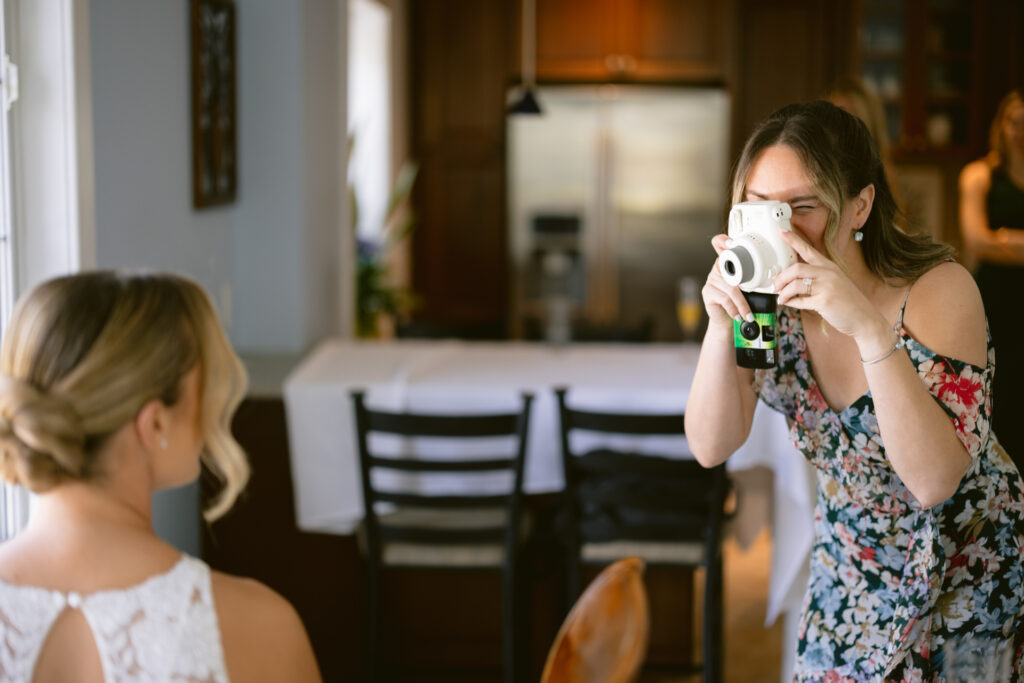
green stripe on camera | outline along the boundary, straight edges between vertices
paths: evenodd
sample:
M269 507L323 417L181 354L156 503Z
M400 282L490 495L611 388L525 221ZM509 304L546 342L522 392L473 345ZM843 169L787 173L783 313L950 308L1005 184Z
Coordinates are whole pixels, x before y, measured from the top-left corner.
M750 323L746 321L733 321L735 347L739 349L775 349L777 345L777 336L775 332L776 320L776 313L753 313L754 321Z

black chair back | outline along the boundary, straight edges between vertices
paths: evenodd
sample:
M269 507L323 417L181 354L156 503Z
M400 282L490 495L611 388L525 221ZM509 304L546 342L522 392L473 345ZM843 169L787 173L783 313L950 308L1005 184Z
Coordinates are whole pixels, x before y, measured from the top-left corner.
M579 594L581 565L611 563L617 556L640 555L650 567L660 565L704 567L703 662L691 668L703 671L705 681L721 681L722 629L722 538L729 484L724 465L705 469L685 449L684 413L650 414L605 412L569 407L566 388L557 388L556 393L559 408L563 473L566 481L562 508L565 525L566 595L572 601ZM677 437L682 452L666 456L601 445L588 450L573 449L573 433L590 432L635 443L635 437Z
M464 567L497 566L503 574L502 593L503 668L505 680L511 683L517 679L516 631L520 621L517 609L518 568L522 536L523 471L532 394L523 394L519 411L505 413L444 415L394 412L368 408L363 390L351 391L354 406L363 499L369 590L370 680L377 680L378 642L386 642L379 616L382 572L385 566ZM458 453L426 457L411 456L405 447L437 438L458 440ZM457 477L468 480L454 487L455 493L436 493L424 480L432 475L443 475L450 485ZM399 453L384 453L374 445L373 434L399 438ZM492 473L506 483L493 481L486 492L475 492L473 478ZM473 444L480 444L479 454L473 455ZM490 454L497 448L502 450L500 455Z

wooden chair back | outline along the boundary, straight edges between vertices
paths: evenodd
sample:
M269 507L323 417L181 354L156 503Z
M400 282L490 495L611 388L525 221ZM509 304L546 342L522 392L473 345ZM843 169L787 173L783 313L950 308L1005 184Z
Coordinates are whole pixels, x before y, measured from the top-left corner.
M639 557L628 557L607 566L586 589L567 616L549 652L540 683L628 683L635 680L646 656L649 634L649 607L643 579L645 564Z

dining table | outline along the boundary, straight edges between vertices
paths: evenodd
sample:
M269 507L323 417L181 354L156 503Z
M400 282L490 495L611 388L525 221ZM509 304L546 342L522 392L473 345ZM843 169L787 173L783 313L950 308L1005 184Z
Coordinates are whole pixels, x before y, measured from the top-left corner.
M554 493L563 489L559 418L554 388L567 387L568 402L576 407L625 412L684 413L700 350L698 343L609 344L397 339L393 340L327 339L306 355L285 379L283 386L297 523L302 531L354 534L363 516L355 422L350 390L364 389L367 405L381 409L435 414L518 411L524 391L534 395L530 411L523 485L526 494ZM726 462L737 486L737 510L731 528L742 548L767 526L772 538L772 556L765 624L798 613L806 579L806 562L813 540L813 475L790 439L790 429L781 415L759 403L748 439ZM653 450L677 457L691 457L685 443L659 442L659 437L642 437ZM745 477L749 473L767 471L775 476Z

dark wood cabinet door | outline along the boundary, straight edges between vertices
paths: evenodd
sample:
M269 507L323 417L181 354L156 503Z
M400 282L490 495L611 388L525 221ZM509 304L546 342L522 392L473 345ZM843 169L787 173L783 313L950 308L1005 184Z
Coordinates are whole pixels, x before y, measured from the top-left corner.
M739 37L735 47L738 61L737 74L733 91L735 107L733 144L733 159L737 156L747 137L758 123L775 110L783 106L824 96L833 81L851 68L850 56L852 48L853 0L740 0L737 10L739 14Z
M640 80L697 81L722 79L726 71L727 22L730 17L730 3L713 0L618 0L621 9L617 23L619 52L624 55L632 77Z
M609 81L672 82L722 80L727 70L727 47L732 0L539 0L537 7L537 78L542 81Z
M514 51L517 3L511 0L481 2L476 0L410 3L410 103L413 154L421 166L412 198L418 221L412 236L412 284L422 303L413 315L417 320L456 323L505 323L508 308L507 245L505 206L505 91L510 80L509 57Z
M598 81L607 79L610 74L606 57L617 52L615 23L618 0L535 0L537 4L536 44L537 50L537 79L544 81Z

